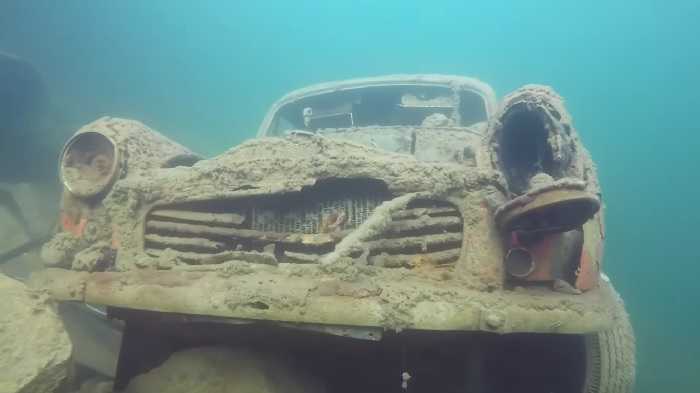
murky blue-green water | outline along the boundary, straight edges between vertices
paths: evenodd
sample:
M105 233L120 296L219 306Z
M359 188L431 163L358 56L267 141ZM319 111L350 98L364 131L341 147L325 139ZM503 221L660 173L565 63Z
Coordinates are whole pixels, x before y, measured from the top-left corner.
M29 60L44 74L50 91L57 135L51 138L60 141L76 127L105 114L139 119L199 152L212 155L253 136L267 106L285 92L315 82L390 73L446 73L476 76L491 84L501 95L528 82L552 84L566 98L578 129L599 166L607 212L606 270L626 300L638 337L638 393L700 391L699 294L698 222L700 129L696 117L700 76L700 3L693 1L479 1L298 1L294 2L180 1L38 1L3 0L0 4L0 51L10 52Z

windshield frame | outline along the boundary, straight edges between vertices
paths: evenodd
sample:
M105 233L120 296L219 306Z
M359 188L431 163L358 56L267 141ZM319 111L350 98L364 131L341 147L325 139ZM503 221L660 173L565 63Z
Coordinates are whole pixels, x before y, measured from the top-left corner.
M278 136L274 131L275 120L282 109L290 104L316 96L353 90L368 88L402 86L411 87L438 87L450 89L456 94L464 92L471 92L481 97L483 101L487 119L496 111L496 96L491 87L485 83L473 78L448 75L390 75L390 76L356 79L318 84L294 91L286 95L272 105L263 120L258 130L257 137Z

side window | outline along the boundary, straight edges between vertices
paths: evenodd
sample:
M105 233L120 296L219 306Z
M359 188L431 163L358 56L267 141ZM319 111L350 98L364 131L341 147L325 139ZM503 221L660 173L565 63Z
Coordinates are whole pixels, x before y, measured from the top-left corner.
M484 100L481 95L471 91L465 91L460 94L460 108L461 126L470 126L480 122L483 122L487 120L486 106Z
M301 110L297 105L288 105L281 108L276 114L267 132L267 136L279 136L283 135L285 131L296 129L304 129L303 120Z
M282 135L286 131L297 128L290 120L283 116L279 115L276 118L274 123L272 127L273 132L270 134L275 135Z

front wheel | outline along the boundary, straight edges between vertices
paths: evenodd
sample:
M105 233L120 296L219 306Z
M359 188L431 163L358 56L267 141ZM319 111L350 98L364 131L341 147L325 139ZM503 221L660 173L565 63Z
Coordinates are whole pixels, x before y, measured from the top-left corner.
M612 329L595 334L587 335L585 339L586 361L586 380L584 393L632 393L635 377L635 338L629 318L621 304L617 313L615 325Z

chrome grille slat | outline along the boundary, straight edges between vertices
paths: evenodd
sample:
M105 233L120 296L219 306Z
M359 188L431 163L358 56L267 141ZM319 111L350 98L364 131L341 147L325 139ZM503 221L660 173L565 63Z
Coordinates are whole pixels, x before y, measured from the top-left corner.
M414 219L406 219L392 222L386 229L383 235L388 236L396 236L420 232L425 233L430 232L434 233L447 232L454 232L461 231L462 222L460 217L437 217L424 216Z
M332 235L324 234L305 235L292 233L266 232L256 230L221 227L175 222L148 220L146 227L147 233L151 231L176 235L184 237L198 236L233 240L235 239L252 240L262 243L266 243L277 242L289 244L306 244L318 246L331 245L336 241Z
M395 213L391 216L396 220L421 217L425 215L433 217L442 216L454 216L459 217L459 213L458 210L452 207L422 207L418 208L414 208L406 209Z
M159 257L167 255L172 255L187 261L198 261L204 258L209 257L216 256L223 253L209 253L199 252L185 251L177 250L169 248L165 249L149 248L146 251L147 254L155 257Z
M246 218L245 214L235 213L219 213L181 210L167 209L157 209L152 212L150 216L157 218L205 224L214 225L233 226L243 224Z
M369 263L375 266L388 267L403 267L412 268L422 264L443 265L449 264L457 261L460 255L461 251L460 249L448 249L450 250L419 254L389 254L383 253L378 255L370 256L368 259Z
M225 250L226 243L214 241L206 238L188 237L179 237L165 236L154 234L146 234L145 237L146 242L149 243L167 248L204 251L211 252L217 252Z
M275 256L267 253L252 251L227 251L213 254L179 251L171 249L150 249L146 251L150 256L159 257L165 255L174 256L187 263L204 265L211 264L217 264L232 260L238 260L256 263L276 265L278 262Z
M320 259L321 259L321 255L312 253L304 253L300 252L284 251L284 255L286 262L304 264L312 264L319 263Z
M440 248L460 248L462 240L462 233L447 233L445 234L437 234L397 238L383 239L370 241L365 244L372 254L378 254L382 252L395 253L410 250L419 250L419 252L428 252L433 249Z

